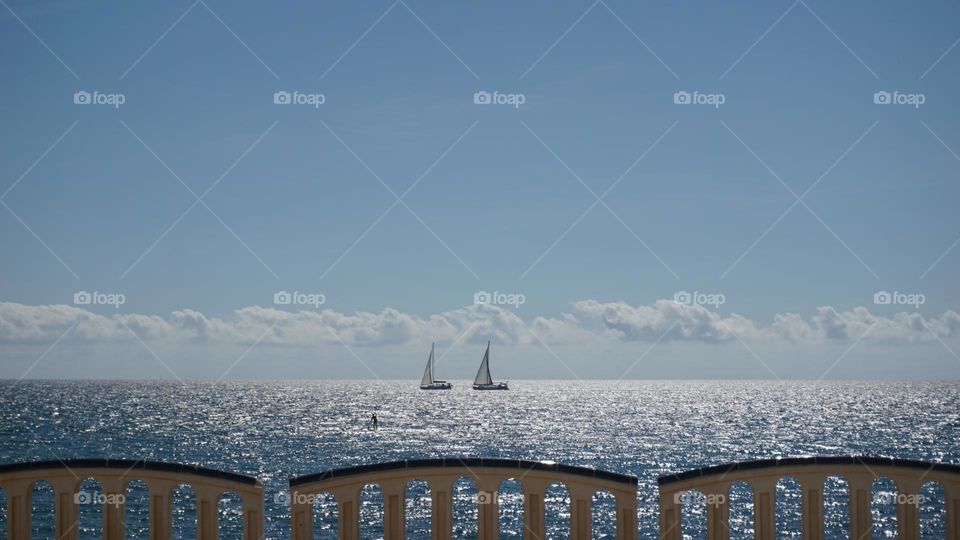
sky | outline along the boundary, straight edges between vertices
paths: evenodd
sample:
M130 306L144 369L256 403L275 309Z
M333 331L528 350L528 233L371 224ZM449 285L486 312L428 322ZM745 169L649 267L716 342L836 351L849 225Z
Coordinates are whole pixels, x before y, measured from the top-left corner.
M229 2L210 0L162 3L4 0L0 9L0 147L0 360L2 378L418 378L432 341L438 343L439 373L450 380L471 378L487 341L492 341L494 378L954 378L960 375L960 246L960 102L960 5L943 2L504 2Z

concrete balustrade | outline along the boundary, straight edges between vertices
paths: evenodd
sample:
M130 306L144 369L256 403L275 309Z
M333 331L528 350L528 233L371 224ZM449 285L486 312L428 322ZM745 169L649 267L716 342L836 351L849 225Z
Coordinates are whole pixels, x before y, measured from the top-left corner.
M213 540L218 538L219 500L225 492L235 492L243 499L243 540L261 540L263 536L263 488L255 478L193 466L141 461L84 459L76 460L24 463L0 466L0 486L7 498L8 540L30 540L32 525L32 497L35 484L40 481L47 481L54 489L55 537L59 540L77 540L79 536L79 495L84 480L93 479L100 484L102 497L103 537L108 540L125 540L126 491L129 482L143 480L148 487L150 536L151 540L168 540L172 539L173 493L177 486L185 484L194 488L197 498L197 540Z
M498 492L502 481L515 479L523 489L525 538L545 538L544 498L548 485L561 482L570 494L571 518L569 537L578 540L591 539L593 494L598 491L607 491L615 495L617 539L635 539L637 532L637 478L585 468L560 465L554 463L499 459L436 459L432 460L410 460L335 470L291 479L291 513L293 521L293 540L312 540L313 503L320 494L328 493L337 499L339 536L342 540L360 540L359 511L361 491L367 485L380 485L384 495L384 535L387 540L405 539L405 515L406 487L411 480L423 480L429 484L432 498L431 540L447 540L452 539L454 483L463 477L473 479L477 486L478 538L482 540L499 539L499 511Z
M871 508L874 479L889 478L896 484L896 497L898 537L903 540L920 540L919 495L924 484L937 483L944 488L947 539L960 540L960 466L894 459L858 457L811 457L737 463L705 468L658 478L660 505L660 531L662 540L680 540L682 533L682 509L685 493L696 490L705 496L707 505L707 537L711 540L726 540L730 538L729 519L730 487L739 481L751 485L754 505L754 532L756 540L776 540L776 485L781 478L791 477L799 481L802 492L802 526L804 540L822 540L824 536L824 486L828 477L841 477L847 482L849 489L850 538L869 538L873 537Z

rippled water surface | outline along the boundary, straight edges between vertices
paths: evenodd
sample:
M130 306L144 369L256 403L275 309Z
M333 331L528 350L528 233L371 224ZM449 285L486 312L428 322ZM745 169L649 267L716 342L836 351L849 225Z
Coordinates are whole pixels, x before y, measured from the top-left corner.
M202 383L26 381L0 383L0 462L97 457L183 462L253 475L263 480L267 493L267 537L287 538L289 515L280 497L289 477L326 469L407 458L453 456L507 457L585 465L638 476L641 535L656 538L656 477L663 473L731 461L780 456L866 454L960 463L960 384L903 382L866 383L736 382L512 382L510 392L473 392L465 381L449 392L421 392L414 382L332 382ZM425 492L413 488L408 503L412 537L429 530L429 503ZM504 485L504 532L522 534L521 498ZM455 502L459 536L476 533L468 499ZM183 493L177 504L177 536L192 536L192 508L180 508L189 498ZM138 533L146 511L135 488L128 504L131 517L130 533ZM230 505L223 505L224 537L234 535L239 517ZM84 537L98 527L96 508L84 513ZM378 509L375 495L364 504L362 519L374 522ZM555 492L548 504L561 514L565 494ZM49 534L50 521L37 516L37 535ZM371 412L378 412L382 427L371 431L367 423ZM552 517L549 523L558 538L561 518ZM613 532L598 521L595 536ZM701 520L694 517L689 530L695 536ZM378 531L370 528L364 536L375 537ZM319 528L335 526L332 522L317 523ZM46 494L35 497L41 505Z

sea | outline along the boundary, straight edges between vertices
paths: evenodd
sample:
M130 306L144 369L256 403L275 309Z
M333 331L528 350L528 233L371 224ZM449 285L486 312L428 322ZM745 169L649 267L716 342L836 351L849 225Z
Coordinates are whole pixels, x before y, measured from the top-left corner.
M0 381L0 463L97 457L186 463L256 476L266 488L266 538L289 538L288 478L348 466L412 458L495 457L554 461L638 476L638 524L640 538L658 538L657 476L699 467L752 459L820 455L888 456L960 464L960 382L648 381L511 381L509 392L476 392L463 380L450 391L419 391L416 381L273 381L269 382ZM800 537L800 493L797 484L784 480L778 487L778 537ZM504 483L498 495L501 506L501 533L504 538L523 538L522 499L518 484ZM407 501L407 530L409 538L430 538L429 495L423 485L410 485ZM456 538L476 537L475 486L465 479L458 482L454 505ZM875 539L896 536L894 496L889 480L875 483ZM944 538L943 493L936 485L928 485L920 502L924 538ZM827 537L845 539L848 520L844 486L839 482L826 488ZM146 487L134 481L127 493L127 537L147 538ZM382 538L382 495L373 487L365 489L361 508L362 538ZM180 487L174 501L175 538L195 538L195 507L189 487ZM565 538L569 515L566 494L559 486L547 494L547 525L550 538ZM52 490L40 483L34 493L34 538L53 538ZM731 492L731 537L753 538L749 494ZM594 500L593 535L597 538L614 538L613 506L609 496ZM221 538L240 538L241 521L238 500L221 500ZM330 501L319 501L314 529L317 538L336 537L335 510ZM99 504L81 505L81 538L100 538L102 519ZM683 537L705 537L705 514L695 508L684 514ZM100 486L88 479L80 488L96 494ZM6 526L6 504L1 504L0 529ZM371 429L370 415L378 414L379 428Z

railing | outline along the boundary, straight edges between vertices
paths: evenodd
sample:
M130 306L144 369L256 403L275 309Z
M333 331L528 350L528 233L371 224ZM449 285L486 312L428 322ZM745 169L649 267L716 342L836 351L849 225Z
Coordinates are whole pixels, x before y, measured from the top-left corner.
M898 537L902 540L920 540L920 523L918 505L910 503L918 499L923 485L933 482L942 485L945 501L946 539L960 540L960 466L894 459L858 457L810 457L736 463L705 468L659 478L660 506L660 536L662 540L680 540L682 504L686 492L699 491L707 500L707 539L712 540L729 539L730 508L729 503L731 487L738 482L746 482L752 488L755 538L759 540L773 540L776 536L775 504L777 483L782 478L791 477L799 481L802 492L802 519L803 539L820 540L824 537L824 485L828 477L843 477L849 486L849 538L868 539L872 537L872 520L871 509L873 480L886 477L895 483L898 496L896 500Z
M89 459L25 463L0 466L0 486L7 498L8 540L31 540L32 496L35 484L42 480L48 482L54 489L55 538L62 540L76 540L79 536L79 512L78 495L82 483L89 477L99 482L103 490L103 537L109 540L123 540L125 536L125 492L130 482L137 480L145 482L148 488L150 536L151 540L168 540L172 538L172 515L173 491L181 484L191 485L197 496L197 540L213 540L219 537L218 502L225 492L235 492L242 499L244 540L261 540L263 536L264 502L262 486L256 478L186 465L142 461Z
M292 540L307 540L313 538L313 503L318 495L326 493L337 499L339 537L344 540L358 540L360 536L360 498L363 487L374 483L382 489L384 501L384 535L387 540L405 539L405 504L407 483L415 479L428 482L431 495L431 540L446 540L452 537L454 483L461 477L473 478L480 493L488 494L478 498L478 539L491 540L499 538L499 509L496 494L502 481L513 479L521 484L523 492L525 538L545 539L545 513L544 496L549 484L560 482L566 486L570 497L570 530L567 537L582 540L591 538L593 494L600 489L615 495L617 539L635 538L637 529L637 478L586 468L569 466L546 462L483 458L479 459L449 459L409 460L336 470L290 479L291 494Z

